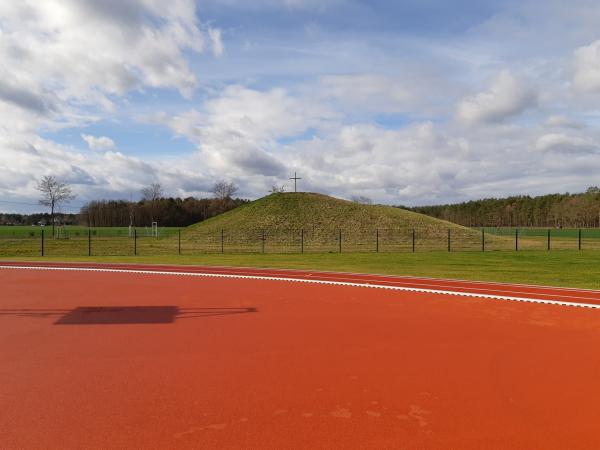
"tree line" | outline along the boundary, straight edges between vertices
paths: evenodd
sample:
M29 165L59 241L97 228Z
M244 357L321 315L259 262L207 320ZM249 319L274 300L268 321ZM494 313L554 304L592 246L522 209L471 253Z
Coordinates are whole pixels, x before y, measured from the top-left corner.
M202 221L227 211L248 202L248 200L237 198L222 199L212 198L178 198L167 197L156 199L152 201L142 200L136 202L123 200L97 200L88 202L77 214L54 213L54 217L49 213L20 214L14 213L0 213L0 225L45 225L49 226L53 223L60 225L76 225L96 227L109 226L150 226L153 221L157 222L160 227L164 226L183 227Z
M76 224L93 227L112 226L150 226L154 221L160 226L187 226L220 214L248 202L248 200L233 197L239 188L231 181L220 181L214 184L211 191L215 197L209 198L180 198L166 197L161 183L153 183L141 190L142 199L138 201L114 200L95 200L89 202L81 208L79 214L63 214L55 212L62 204L69 203L74 197L70 186L52 176L44 176L38 181L37 190L41 192L39 203L49 208L51 212L40 214L0 214L0 225L52 225L53 236L55 232L55 225L72 225Z
M27 225L52 224L52 215L48 213L18 214L20 213L0 213L0 225ZM62 224L69 225L74 225L79 224L79 214L64 213L55 214L55 218Z
M154 221L160 226L187 226L204 220L230 210L249 201L233 197L239 188L232 182L220 181L212 187L213 198L201 198L189 197L184 199L180 198L165 197L162 186L158 183L153 183L141 190L142 199L136 202L121 200L105 200L91 201L81 209L79 214L80 222L90 226L150 226Z
M165 198L161 197L151 201L143 200L136 202L121 200L104 200L92 201L82 208L79 214L79 224L95 227L102 226L150 226L153 222L157 222L159 226L182 227L196 223L230 210L249 201L237 198L220 199L214 198Z
M504 198L491 198L454 204L448 204L407 208L412 211L471 227L522 227L583 228L600 227L600 188L594 186L589 188L583 193L552 194L539 196L515 196Z

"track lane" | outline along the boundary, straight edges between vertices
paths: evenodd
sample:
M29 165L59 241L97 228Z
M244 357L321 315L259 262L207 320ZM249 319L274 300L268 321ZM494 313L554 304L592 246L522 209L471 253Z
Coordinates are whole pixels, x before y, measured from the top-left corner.
M595 305L600 306L600 291L595 290L570 288L475 281L380 275L329 272L288 269L271 269L217 266L208 266L113 263L74 263L34 262L28 263L7 261L0 263L1 267L23 267L60 268L145 271L223 275L233 276L277 278L297 280L357 284L431 291L487 297L510 297L511 299L536 300L565 303Z

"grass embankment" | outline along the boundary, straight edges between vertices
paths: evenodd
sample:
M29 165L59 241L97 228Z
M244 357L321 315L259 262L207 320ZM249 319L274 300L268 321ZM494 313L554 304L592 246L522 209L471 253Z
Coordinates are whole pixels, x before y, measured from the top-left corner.
M315 193L277 193L262 198L187 228L188 232L210 229L222 229L243 231L266 230L270 231L295 229L316 230L322 229L335 230L341 229L348 232L371 231L377 229L403 228L410 229L435 229L442 228L445 232L448 228L457 229L465 229L464 227L448 222L402 209L383 205L365 205Z
M196 241L201 246L217 246L222 229L226 246L231 249L241 251L253 245L259 250L264 239L272 251L295 252L303 240L305 251L339 251L340 237L345 251L374 251L378 242L385 251L404 251L412 249L413 230L419 250L441 250L447 247L447 236L450 231L455 249L479 247L481 240L480 231L399 208L380 205L365 205L314 193L281 193L270 195L182 230L182 239L192 242ZM489 243L509 241L503 237L489 236Z
M227 254L213 254L197 256L149 256L45 258L20 258L25 261L86 261L158 264L213 265L305 269L419 276L546 285L600 289L600 253L589 251L559 251L555 252L539 251L526 251L522 252L490 252L484 253L468 252L458 253L434 252L410 254L404 253L370 254Z

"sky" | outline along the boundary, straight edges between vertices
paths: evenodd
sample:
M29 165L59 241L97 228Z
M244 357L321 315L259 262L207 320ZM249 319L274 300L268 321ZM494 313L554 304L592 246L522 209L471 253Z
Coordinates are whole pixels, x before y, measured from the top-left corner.
M62 210L70 213L92 199L139 199L142 187L159 182L168 196L209 196L212 185L221 179L238 184L240 198L264 197L275 184L293 190L292 173L300 175L299 189L347 198L364 196L378 203L414 206L494 197L580 191L600 183L600 13L597 1L476 0L278 0L6 0L0 6L0 212L39 211L36 182L47 174L71 185L76 198Z

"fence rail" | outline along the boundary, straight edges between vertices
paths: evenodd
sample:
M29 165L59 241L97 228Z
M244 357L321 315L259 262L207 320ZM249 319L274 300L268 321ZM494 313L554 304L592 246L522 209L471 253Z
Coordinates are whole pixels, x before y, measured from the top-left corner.
M374 253L444 251L452 252L469 251L578 250L600 250L600 229L570 229L492 228L470 229L451 228L446 230L434 229L379 229L350 232L345 230L311 229L281 231L253 230L234 232L225 229L205 232L171 229L155 237L136 229L130 234L107 229L94 228L56 237L48 230L19 231L0 235L0 256L9 257L60 256L100 256L204 254L209 253L324 253L369 252Z

